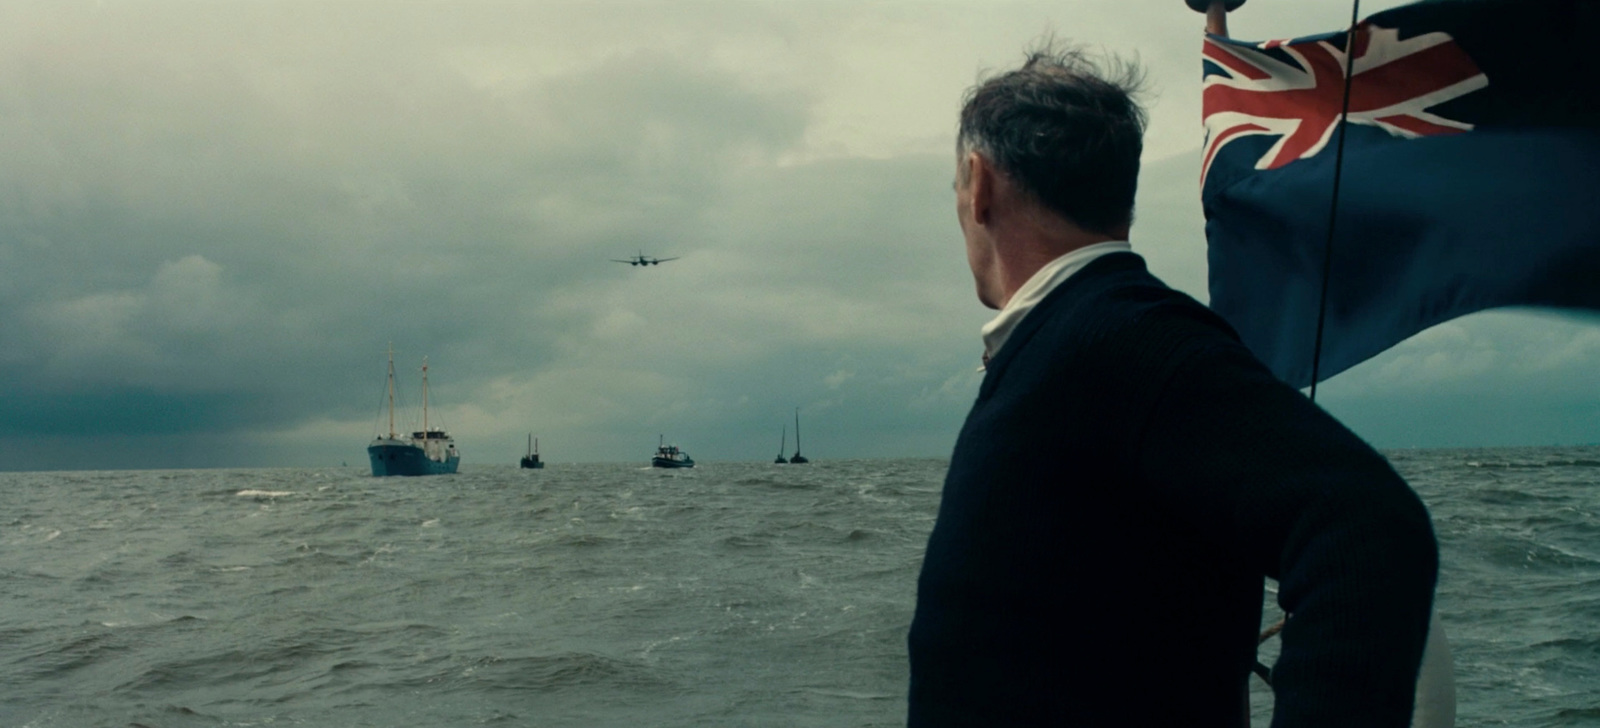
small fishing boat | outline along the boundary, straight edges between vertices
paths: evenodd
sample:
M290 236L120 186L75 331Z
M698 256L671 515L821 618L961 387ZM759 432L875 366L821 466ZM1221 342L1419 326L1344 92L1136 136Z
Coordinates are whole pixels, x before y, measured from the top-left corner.
M775 464L786 464L789 462L783 455L786 444L786 424L785 424L781 435L780 444L780 448L777 456L774 461Z
M652 467L663 468L691 468L695 466L694 460L685 452L681 450L675 445L664 445L664 436L658 445L658 449L651 462Z
M533 437L530 432L527 454L520 461L520 467L524 469L542 469L544 465L538 453L537 439Z
M790 464L804 464L810 461L802 456L800 448L800 428L798 412L800 408L796 407L795 413L796 427L796 450L789 460Z

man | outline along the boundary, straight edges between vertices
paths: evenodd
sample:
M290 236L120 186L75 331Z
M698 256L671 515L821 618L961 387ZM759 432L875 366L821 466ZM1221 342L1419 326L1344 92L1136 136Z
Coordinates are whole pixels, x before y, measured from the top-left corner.
M1273 673L1275 726L1405 726L1409 720L1437 570L1437 550L1426 509L1380 455L1257 362L1220 318L1150 275L1128 242L1145 117L1131 96L1139 74L1130 64L1098 64L1076 51L1048 48L970 91L961 113L956 182L957 212L980 302L1001 312L984 330L986 376L955 448L919 582L916 613L909 639L911 670L909 726L1247 726L1248 682L1254 664L1264 576L1279 580L1279 603L1291 614Z

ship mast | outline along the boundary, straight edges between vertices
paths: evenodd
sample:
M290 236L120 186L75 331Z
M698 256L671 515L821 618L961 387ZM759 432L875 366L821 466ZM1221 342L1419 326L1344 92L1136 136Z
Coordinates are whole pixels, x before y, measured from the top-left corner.
M423 401L423 437L428 438L428 385L427 374L428 368L427 359L425 356L422 367Z
M394 387L394 371L392 341L388 350L387 390L389 407L389 439L392 440L396 438L396 434L394 424L394 408L395 404Z

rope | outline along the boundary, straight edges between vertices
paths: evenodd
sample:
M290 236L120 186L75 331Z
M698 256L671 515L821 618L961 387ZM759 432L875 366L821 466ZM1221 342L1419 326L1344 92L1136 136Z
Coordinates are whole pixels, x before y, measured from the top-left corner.
M1359 14L1359 0L1353 0L1351 22L1346 41L1346 74L1339 126L1327 237L1325 245L1320 296L1312 366L1312 380L1309 397L1314 403L1320 371L1320 357L1325 327L1328 292L1330 281L1337 208L1342 172L1342 162L1348 125L1347 121L1353 78L1353 63Z
M1359 0L1352 0L1352 15L1346 41L1346 73L1339 124L1329 217L1322 270L1322 277L1312 363L1312 381L1308 398L1315 403L1320 370L1320 358L1325 329L1328 294L1331 277L1332 254L1337 216L1337 208L1342 177L1342 166L1353 77L1353 64L1359 15ZM1287 622L1287 616L1262 632L1258 639L1258 646L1280 633ZM1257 660L1251 670L1271 688L1271 670Z
M1283 630L1287 620L1287 616L1269 627L1261 633L1258 639L1258 646L1275 636Z
M1287 616L1262 631L1258 639L1258 646L1275 636L1285 627ZM1271 674L1271 669L1256 659L1251 669L1253 673L1260 677L1270 689L1273 685Z

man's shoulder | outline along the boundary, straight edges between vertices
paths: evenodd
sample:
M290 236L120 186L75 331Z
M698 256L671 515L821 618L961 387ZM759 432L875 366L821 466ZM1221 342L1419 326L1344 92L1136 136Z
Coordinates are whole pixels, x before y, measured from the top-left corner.
M1002 386L1002 380L1027 388L1073 388L1116 372L1160 377L1198 352L1212 348L1241 346L1228 324L1195 299L1162 283L1145 268L1142 258L1132 253L1113 253L1095 260L1052 292L1021 323L999 355L989 362L984 392Z
M1142 257L1132 252L1119 252L1105 255L1089 264L1053 296L1042 305L1048 312L1044 318L1054 319L1056 325L1071 329L1081 326L1104 333L1132 326L1158 326L1163 322L1185 321L1195 325L1187 327L1198 333L1206 332L1237 340L1237 336L1229 325L1206 306L1187 294L1172 288L1149 272Z

